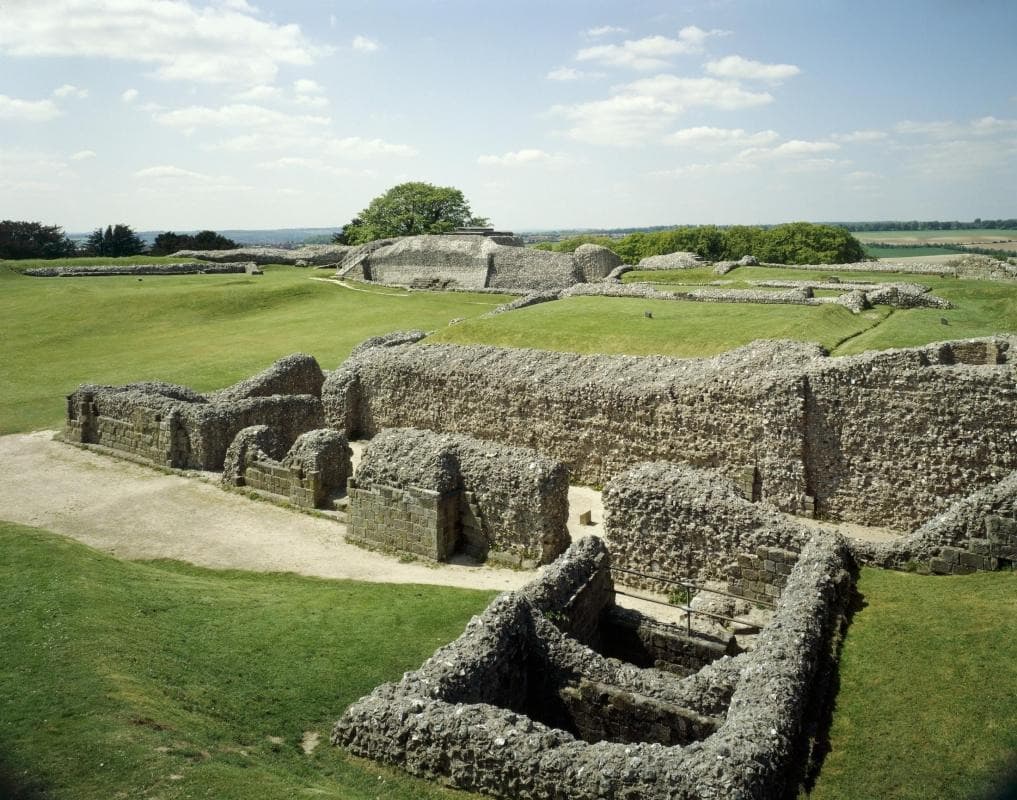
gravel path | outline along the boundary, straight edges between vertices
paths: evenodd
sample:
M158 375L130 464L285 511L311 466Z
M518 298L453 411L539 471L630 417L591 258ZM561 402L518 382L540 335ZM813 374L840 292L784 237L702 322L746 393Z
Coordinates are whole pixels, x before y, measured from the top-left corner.
M368 551L344 541L345 526L332 520L300 513L220 489L215 483L170 474L54 441L52 431L0 436L0 518L60 533L127 560L169 558L217 569L231 568L264 572L292 572L312 576L380 582L416 583L499 590L515 589L534 577L535 572L451 564L436 566L421 561L404 562L395 557Z

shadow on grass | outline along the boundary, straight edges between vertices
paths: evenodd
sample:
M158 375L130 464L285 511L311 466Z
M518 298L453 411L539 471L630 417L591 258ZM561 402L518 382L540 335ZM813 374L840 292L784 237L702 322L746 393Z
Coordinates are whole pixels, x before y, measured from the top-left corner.
M0 752L0 798L7 800L49 800L51 795L48 789L36 776L29 774L25 771L17 772L5 759L2 752Z
M1017 800L1017 756L1014 757L1005 769L1001 770L1002 774L998 782L995 783L993 788L983 796L980 796L979 800Z
M826 757L831 750L830 731L840 686L839 661L844 640L856 614L866 608L868 604L857 588L859 570L856 564L850 566L851 585L844 611L830 638L828 651L822 663L818 665L813 688L804 717L802 730L792 763L795 767L789 777L784 798L790 800L807 796L813 789Z

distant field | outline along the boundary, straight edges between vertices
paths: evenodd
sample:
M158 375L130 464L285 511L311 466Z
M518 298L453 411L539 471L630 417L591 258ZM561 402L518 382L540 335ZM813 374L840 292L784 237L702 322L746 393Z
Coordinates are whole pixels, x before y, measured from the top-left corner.
M918 258L924 256L956 255L965 253L964 247L923 246L909 247L881 246L865 244L865 252L870 257L880 259L907 258Z
M854 236L863 243L876 242L893 242L901 244L939 244L952 245L969 244L983 246L988 246L1001 240L1017 240L1017 230L993 229L957 229L959 230L895 231L876 231L854 232Z

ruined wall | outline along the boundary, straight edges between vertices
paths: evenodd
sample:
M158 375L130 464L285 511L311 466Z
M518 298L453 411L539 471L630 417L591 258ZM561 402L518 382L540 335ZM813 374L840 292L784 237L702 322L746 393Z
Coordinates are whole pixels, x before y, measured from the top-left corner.
M616 268L622 265L622 259L614 251L602 246L587 243L579 246L572 255L576 267L582 279L587 282L594 282L602 280L612 273Z
M352 452L344 435L329 429L308 431L299 436L287 452L279 447L270 428L263 424L242 429L234 439L227 451L224 463L222 482L229 486L244 486L281 496L296 505L307 508L326 507L333 494L345 492L347 481L352 472L351 461Z
M388 245L377 249L368 256L362 268L366 278L379 283L409 285L421 280L427 281L448 282L456 286L468 288L482 288L487 285L489 259L487 250L494 245L487 244L483 237L469 236L414 236L401 238Z
M758 342L712 359L681 360L659 357L595 356L528 350L441 345L374 348L348 360L327 379L322 396L330 426L344 430L353 438L372 435L383 428L408 426L436 430L452 430L535 450L566 463L575 482L601 484L632 464L648 460L668 460L715 467L755 485L755 496L792 511L806 508L804 467L792 454L800 453L805 384L796 374L780 379L773 365L807 362L819 354L818 348L806 344Z
M955 500L1017 468L1017 381L1007 339L998 337L833 359L823 357L819 347L795 342L757 342L711 359L605 356L455 345L399 346L365 351L348 360L328 378L322 394L329 425L355 436L369 436L385 427L406 426L461 432L532 448L565 462L577 483L604 484L622 470L642 461L669 461L716 469L750 489L752 500L766 500L784 511L911 530Z
M324 426L321 400L312 394L276 394L261 396L259 391L278 390L288 386L299 388L321 378L321 371L309 356L297 356L282 360L249 383L245 382L220 393L204 396L184 387L148 382L115 387L111 386L83 385L68 397L66 432L73 441L102 445L127 452L164 466L218 471L222 468L229 445L242 429L254 425L269 425L282 446L288 448L301 433Z
M362 485L354 478L347 483L349 500L346 539L353 542L419 556L436 561L446 561L455 552L458 541L457 521L460 498L457 491L443 493L418 487L399 487L384 485Z
M361 502L370 502L374 518L380 524L386 514L399 522L413 542L422 528L445 519L457 532L430 535L447 543L434 549L444 557L451 553L448 547L461 549L479 560L496 559L519 566L550 562L565 549L569 540L566 525L568 513L568 473L564 466L528 449L510 447L469 437L409 429L386 429L369 443L356 474L356 491L351 490L350 518L352 527L369 531L360 523L366 508ZM430 509L414 513L409 507L419 503L399 491L413 489L434 492L449 509L435 517ZM397 512L394 504L405 503L407 512ZM384 487L392 491L377 495ZM413 525L403 521L407 514Z
M709 472L671 463L644 463L624 472L608 483L603 492L605 537L611 548L614 566L667 578L689 578L695 580L726 580L732 577L731 568L742 554L753 554L761 546L798 550L811 537L811 532L768 507L745 499L730 481ZM666 593L670 588L667 583L618 572L616 580Z
M196 262L194 263L123 265L114 264L83 267L70 266L37 268L24 270L23 274L34 277L96 277L125 275L140 276L207 274L261 274L253 262L231 263L219 263Z
M213 402L221 403L254 397L306 394L320 397L324 374L314 357L306 354L296 353L279 359L269 367L257 374L222 390L208 394L208 398Z
M635 797L673 800L699 798L780 798L793 791L808 756L807 729L824 704L851 581L843 542L819 536L804 548L771 624L762 631L755 651L719 661L686 678L605 658L560 632L545 616L555 609L535 605L525 592L498 597L481 617L472 619L461 637L395 684L385 684L349 707L333 728L332 741L357 754L395 765L413 774L499 797L547 800ZM574 547L585 558L600 544L586 539ZM537 591L546 598L568 594L553 587ZM567 569L542 579L547 584L570 574Z
M952 501L992 483L1017 467L1017 381L1013 363L1003 363L1008 356L1005 339L990 339L977 342L947 343L908 350L893 350L819 362L809 370L805 433L807 480L818 517L910 530L945 509Z
M571 254L557 253L528 248L493 245L491 249L491 260L487 286L493 289L522 290L540 290L563 289L583 280L582 274Z

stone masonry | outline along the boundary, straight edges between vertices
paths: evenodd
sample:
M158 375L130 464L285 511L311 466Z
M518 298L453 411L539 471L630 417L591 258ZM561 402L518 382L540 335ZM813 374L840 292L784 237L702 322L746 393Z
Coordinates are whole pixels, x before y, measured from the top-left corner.
M792 342L758 342L712 358L696 359L590 355L490 347L446 345L403 345L359 351L328 376L322 393L328 425L353 437L368 437L385 427L414 427L471 434L513 445L530 447L566 464L577 483L602 484L640 461L666 461L716 469L730 479L753 484L751 499L769 502L784 512L912 530L962 497L996 482L1017 467L1017 383L1009 338L995 337L828 359L815 345Z
M346 710L333 729L332 741L354 753L469 791L522 800L637 798L644 800L779 798L793 793L809 760L809 728L828 700L828 679L834 663L851 581L846 550L840 538L818 535L803 548L772 621L762 630L755 650L732 657L722 656L688 677L603 657L579 638L588 626L576 620L612 609L610 582L597 577L609 567L605 546L593 537L579 542L542 577L522 591L498 597L483 615L472 619L462 636L397 683L384 684ZM600 591L583 591L589 585L605 587Z
M295 505L307 508L329 508L334 495L345 494L347 481L352 473L351 458L352 452L344 435L329 429L312 430L299 436L287 453L280 454L270 428L262 425L245 428L239 432L227 451L222 479L225 486L244 486L283 497Z
M479 561L494 560L517 566L530 566L551 561L567 547L568 473L564 466L525 448L510 447L465 436L410 429L392 429L381 432L369 443L353 480L349 484L349 539L444 561L456 552L463 552Z
M147 382L116 386L82 385L67 398L66 436L73 441L100 445L125 452L163 466L189 469L218 470L222 468L228 447L240 430L251 425L269 425L282 447L288 447L305 431L323 427L322 405L319 397L323 376L314 359L304 355L293 355L283 359L255 377L217 393L202 395L187 388L164 383Z

